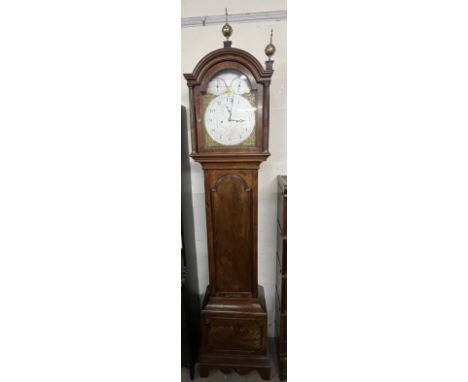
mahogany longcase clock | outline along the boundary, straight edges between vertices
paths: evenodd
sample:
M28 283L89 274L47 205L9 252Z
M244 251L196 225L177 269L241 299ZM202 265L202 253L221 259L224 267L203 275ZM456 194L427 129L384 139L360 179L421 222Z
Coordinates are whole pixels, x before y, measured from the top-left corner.
M244 50L232 48L229 39L232 29L226 22L222 32L227 38L223 48L211 52L201 59L191 74L184 74L189 88L191 126L192 158L201 164L204 172L209 269L209 282L203 302L201 316L202 341L199 359L199 375L207 377L210 368L218 368L227 373L233 369L242 374L257 369L263 379L270 379L270 365L267 348L267 313L263 287L257 284L257 218L258 172L260 164L270 155L268 148L269 116L269 87L273 72L271 56L275 50L271 42L264 51L269 57L265 69L254 56Z

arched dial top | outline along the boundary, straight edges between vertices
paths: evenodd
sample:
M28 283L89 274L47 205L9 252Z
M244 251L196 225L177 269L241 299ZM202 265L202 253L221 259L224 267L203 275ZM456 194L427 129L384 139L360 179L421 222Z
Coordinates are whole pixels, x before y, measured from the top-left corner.
M233 161L244 158L253 161L264 161L268 155L269 97L269 86L273 71L270 67L265 70L256 58L244 50L226 47L216 50L208 54L200 60L192 73L184 74L190 91L191 115L192 157L201 162L211 161L223 158L229 161Z
M273 73L273 69L264 69L260 62L252 55L246 51L235 48L222 48L211 52L202 58L195 67L192 73L183 74L189 87L199 85L205 76L208 69L218 63L230 61L239 63L245 66L251 72L254 77L256 82L262 82L260 83L270 82Z

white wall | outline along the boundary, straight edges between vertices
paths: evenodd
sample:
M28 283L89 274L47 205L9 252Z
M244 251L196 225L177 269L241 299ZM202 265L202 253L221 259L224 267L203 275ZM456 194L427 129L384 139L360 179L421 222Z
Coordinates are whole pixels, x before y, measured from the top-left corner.
M261 165L259 173L258 244L258 252L259 282L265 289L269 323L269 335L273 337L274 329L276 250L276 178L278 174L286 174L286 110L286 21L230 24L233 28L233 47L243 49L251 53L262 63L266 60L264 49L269 40L270 28L274 29L274 43L276 47L274 70L271 86L270 123L270 157ZM182 29L182 45L181 102L189 111L188 89L182 73L192 72L195 66L202 57L211 51L223 47L223 38L220 25ZM201 165L191 160L191 169L197 262L200 294L204 292L209 282L205 214L203 173ZM213 0L200 2L182 0L182 17L202 16L223 14L226 6L231 13L257 12L286 9L286 1L225 1L221 3Z

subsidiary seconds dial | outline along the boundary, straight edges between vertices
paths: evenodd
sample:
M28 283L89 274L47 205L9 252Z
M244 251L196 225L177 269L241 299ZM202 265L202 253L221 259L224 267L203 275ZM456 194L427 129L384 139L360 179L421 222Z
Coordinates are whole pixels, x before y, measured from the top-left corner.
M246 98L238 94L229 93L218 96L211 101L205 111L204 118L204 123L206 131L212 139L222 145L234 146L240 144L250 136L255 126L255 110Z

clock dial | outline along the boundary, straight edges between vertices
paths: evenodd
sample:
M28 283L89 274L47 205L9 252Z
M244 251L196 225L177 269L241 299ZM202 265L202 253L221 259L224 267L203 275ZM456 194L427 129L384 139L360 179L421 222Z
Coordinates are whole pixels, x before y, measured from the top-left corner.
M252 133L255 127L255 110L246 98L236 94L224 94L213 99L208 105L205 111L204 120L205 129L209 136L216 142L222 145L226 145L231 146L240 144L248 138Z
M233 93L241 95L250 92L250 85L248 80L246 76L238 71L230 70L226 70L219 73L208 83L207 92L214 95L221 95L225 93Z
M211 81L209 82L207 90L210 93L216 95L220 95L226 92L228 88L225 80L222 76L218 76Z
M244 75L240 75L240 76L233 79L231 83L231 88L234 93L237 94L241 95L245 93L249 93L250 91L250 87L247 79Z
M207 88L207 92L205 96L204 125L207 136L207 146L229 146L242 145L246 146L255 144L255 136L253 132L255 128L255 96L251 91L250 83L247 77L237 70L225 70L216 74L209 82Z

